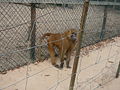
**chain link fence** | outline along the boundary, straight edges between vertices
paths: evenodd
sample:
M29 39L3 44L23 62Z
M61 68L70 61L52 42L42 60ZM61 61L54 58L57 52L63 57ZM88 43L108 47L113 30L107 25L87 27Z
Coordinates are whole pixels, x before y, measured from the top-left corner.
M0 72L13 69L25 65L29 62L33 62L33 60L31 60L31 53L33 50L33 55L35 59L35 61L38 60L39 55L38 54L38 47L42 47L42 59L48 58L49 56L47 49L46 41L43 42L42 45L39 42L40 37L45 33L49 32L56 33L61 33L68 29L68 28L72 28L79 29L80 25L80 22L83 4L82 3L78 3L66 4L65 5L64 0L62 0L62 4L57 2L53 3L34 4L33 8L31 4L21 3L7 3L9 2L0 3ZM120 15L120 10L109 7L109 5L105 4L101 5L97 4L93 4L91 3L89 10L87 19L86 24L84 38L82 46L84 47L98 42L106 39L111 38L120 34L120 19L119 21ZM32 15L32 10L35 10L36 14ZM31 40L34 38L36 40ZM118 4L115 6L119 6ZM33 19L36 18L35 20Z

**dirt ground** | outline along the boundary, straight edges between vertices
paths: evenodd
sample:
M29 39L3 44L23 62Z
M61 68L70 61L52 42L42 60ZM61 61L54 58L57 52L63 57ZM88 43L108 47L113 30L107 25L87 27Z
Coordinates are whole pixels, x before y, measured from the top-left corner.
M115 75L117 70L119 59L118 60L120 53L120 37L116 37L112 41L106 40L108 41L101 42L95 45L84 48L82 51L78 65L78 69L77 74L74 90L119 90L120 88L120 84L119 86L120 80L120 78L116 79L115 80ZM68 69L64 66L65 67L61 70L58 69L52 66L49 59L43 62L40 62L35 64L31 64L17 69L12 71L8 71L7 74L2 75L1 73L0 75L0 90L68 90L69 86L72 69ZM75 57L74 53L71 58L72 59L70 64L73 65L74 55Z

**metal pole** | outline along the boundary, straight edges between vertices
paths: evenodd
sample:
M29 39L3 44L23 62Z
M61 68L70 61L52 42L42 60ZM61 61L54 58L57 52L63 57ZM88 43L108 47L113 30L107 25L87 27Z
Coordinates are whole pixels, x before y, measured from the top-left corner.
M104 6L104 12L103 21L102 28L100 36L100 40L103 40L105 32L106 21L107 17L107 6Z
M81 46L82 42L83 35L84 31L85 24L87 15L89 4L89 0L84 0L83 10L82 13L80 27L79 33L80 32L79 34L78 32L78 41L76 51L76 55L74 61L72 72L71 79L70 83L69 90L73 90L75 81L77 68L79 59L80 51Z
M35 41L36 35L35 36L36 28L36 21L35 23L36 17L36 11L35 4L33 3L31 3L31 30L30 28L31 32L30 30L31 34L30 42L31 40L30 47L32 47L32 49L30 51L30 57L34 62L35 58L35 50L34 45L35 47L35 43L36 39Z
M116 78L120 77L119 76L120 70L120 63L119 61L118 70L117 68Z

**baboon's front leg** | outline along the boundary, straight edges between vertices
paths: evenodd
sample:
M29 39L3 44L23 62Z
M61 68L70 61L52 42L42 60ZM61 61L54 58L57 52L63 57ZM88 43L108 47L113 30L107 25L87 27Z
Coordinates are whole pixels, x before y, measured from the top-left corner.
M61 64L60 62L60 68L63 68L64 64L64 55L65 55L63 50L60 50L60 60Z
M71 53L71 50L69 50L68 52L67 50L66 57L67 55L66 64L67 68L71 68L69 65Z
M50 54L51 60L52 65L58 68L59 68L59 65L56 64L56 61L55 52L52 44L48 44L48 49Z

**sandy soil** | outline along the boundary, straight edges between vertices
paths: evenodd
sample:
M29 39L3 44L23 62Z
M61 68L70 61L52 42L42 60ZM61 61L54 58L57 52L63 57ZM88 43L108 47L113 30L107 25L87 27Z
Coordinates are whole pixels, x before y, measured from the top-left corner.
M78 67L77 75L76 79L75 86L74 90L119 90L120 88L120 84L119 86L120 80L120 78L116 79L115 80L115 75L117 68L119 60L120 46L120 37L116 37L111 41L102 42L97 44L93 46L85 47L87 48L82 49L82 53L81 53L79 62ZM0 90L68 90L70 81L71 74L71 70L73 69L68 69L65 67L61 70L58 69L54 67L50 64L50 59L43 62L28 65L17 69L12 71L8 71L7 74L2 75L1 73L0 76ZM72 67L74 57L74 53L71 58L72 59L70 64L71 64ZM85 54L87 50L90 53Z

